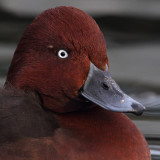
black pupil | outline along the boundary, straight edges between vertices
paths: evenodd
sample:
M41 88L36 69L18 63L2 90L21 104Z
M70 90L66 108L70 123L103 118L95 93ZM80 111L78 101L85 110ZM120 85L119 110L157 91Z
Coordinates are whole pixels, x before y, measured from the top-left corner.
M65 56L65 52L61 52L61 56L64 57Z

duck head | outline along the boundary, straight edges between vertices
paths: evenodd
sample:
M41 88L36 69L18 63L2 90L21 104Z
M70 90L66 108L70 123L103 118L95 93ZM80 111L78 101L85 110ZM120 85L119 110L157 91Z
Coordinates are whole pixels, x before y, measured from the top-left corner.
M20 41L16 50L11 64L9 69L5 86L6 88L10 84L17 88L27 91L32 91L38 94L43 102L43 106L55 112L61 113L74 111L92 106L92 103L87 103L86 99L97 104L102 107L109 110L121 112L129 112L140 113L145 109L142 105L125 94L111 77L108 67L108 58L106 54L106 44L103 35L95 21L88 15L82 11L73 7L58 7L58 8L46 10L37 17L33 21L26 29ZM86 97L83 100L80 96Z

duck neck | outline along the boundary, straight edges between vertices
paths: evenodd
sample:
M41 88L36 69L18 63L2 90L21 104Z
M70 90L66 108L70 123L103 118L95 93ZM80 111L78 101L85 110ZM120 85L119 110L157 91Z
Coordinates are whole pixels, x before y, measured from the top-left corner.
M103 131L104 129L104 125L108 127L112 127L113 125L118 126L119 124L119 118L123 117L129 119L123 114L110 111L103 109L96 105L95 104L92 108L75 112L66 113L60 114L54 114L55 117L62 128L70 128L70 130L75 130L85 132L91 130L93 133L93 129L99 131L97 130Z

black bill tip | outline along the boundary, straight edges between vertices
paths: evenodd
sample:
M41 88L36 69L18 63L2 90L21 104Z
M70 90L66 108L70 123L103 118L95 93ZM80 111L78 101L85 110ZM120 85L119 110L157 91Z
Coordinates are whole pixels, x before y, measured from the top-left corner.
M131 106L135 112L132 112L136 115L142 115L145 110L145 107L142 105L138 103L132 103Z

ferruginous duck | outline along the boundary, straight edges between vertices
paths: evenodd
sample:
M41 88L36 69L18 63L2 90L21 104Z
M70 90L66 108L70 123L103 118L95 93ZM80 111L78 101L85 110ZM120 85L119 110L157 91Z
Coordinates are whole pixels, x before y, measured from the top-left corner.
M142 104L134 100L123 92L111 77L108 67L108 59L106 53L106 44L103 35L95 21L88 15L82 11L73 7L56 7L58 8L46 10L42 13L28 26L23 35L14 54L8 73L4 88L0 90L0 160L150 160L150 152L146 141L141 132L127 116L120 112L131 112L137 114L141 114L145 108Z

